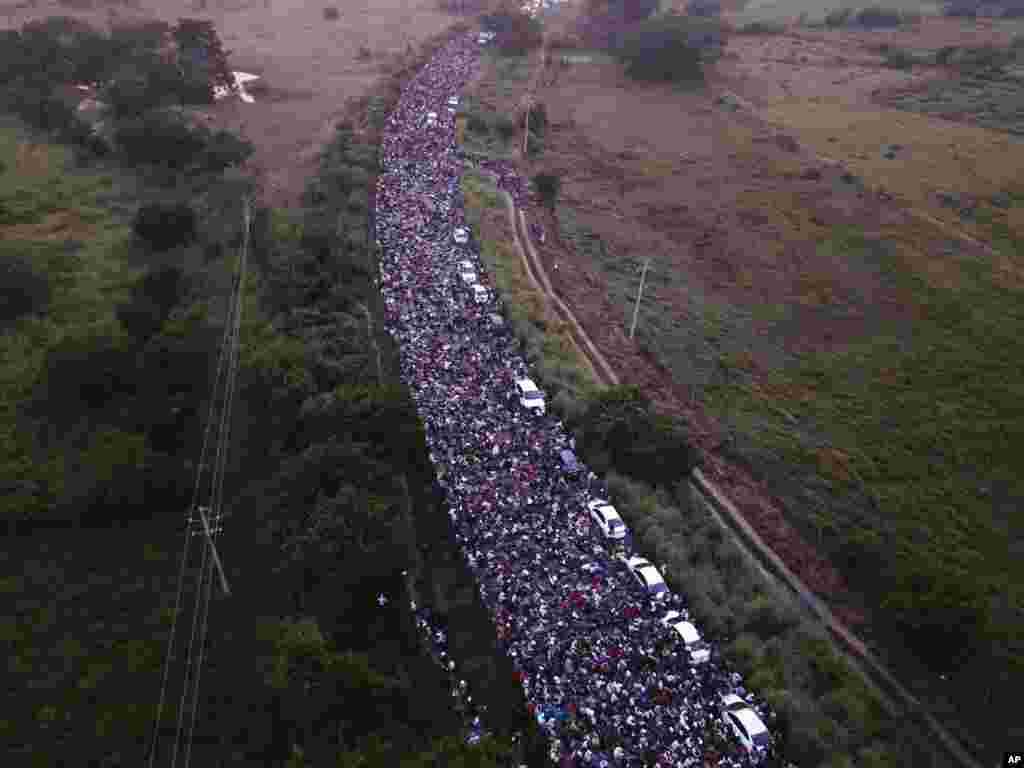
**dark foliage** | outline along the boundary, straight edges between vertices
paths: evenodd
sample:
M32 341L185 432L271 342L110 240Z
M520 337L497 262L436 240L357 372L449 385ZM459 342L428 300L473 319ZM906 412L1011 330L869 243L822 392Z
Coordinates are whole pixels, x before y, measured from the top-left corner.
M134 216L132 227L134 235L144 244L155 251L165 251L175 247L191 243L196 238L196 216L194 210L186 203L165 204L160 202L141 206Z
M6 329L12 326L18 319L27 314L44 312L51 295L50 283L46 276L38 273L29 263L12 255L5 254L0 260L0 329Z
M541 44L542 36L541 25L539 21L525 13L511 10L504 10L497 13L489 14L481 17L481 23L487 29L496 33L495 41L499 51L504 55L514 56L523 55Z
M541 173L534 176L534 184L538 194L545 205L553 210L561 187L561 181L559 176L547 173Z
M67 423L81 417L83 409L99 410L108 406L117 396L134 393L137 374L133 352L111 337L69 337L48 349L36 391L42 394L47 413L56 423Z
M183 115L172 111L153 111L119 123L115 133L115 141L125 162L131 165L147 163L162 166L179 171L203 162L208 144L207 132L202 128L194 128Z
M870 28L890 28L899 26L902 22L902 17L899 11L876 6L863 9L856 14L856 21L859 25Z
M180 302L185 294L187 285L185 276L179 267L171 266L164 266L146 273L135 286L131 301L117 308L117 317L129 334L142 341L146 341L160 330L172 311Z
M680 424L654 413L650 401L635 387L624 386L609 389L597 395L587 408L578 424L574 425L584 457L595 472L603 472L613 466L616 470L654 486L674 484L697 464L698 458L686 432Z
M624 64L627 75L638 80L660 81L661 82L703 80L700 49L709 36L716 38L717 32L705 26L697 26L682 16L667 16L644 21L622 35L613 52Z

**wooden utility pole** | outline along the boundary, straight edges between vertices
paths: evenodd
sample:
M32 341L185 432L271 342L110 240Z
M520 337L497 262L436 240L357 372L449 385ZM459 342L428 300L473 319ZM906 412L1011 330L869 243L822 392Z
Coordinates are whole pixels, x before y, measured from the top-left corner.
M529 129L529 118L533 103L532 95L528 93L524 99L525 114L524 118L524 122L523 157L525 160L527 157Z
M644 264L633 315L629 338L633 339L638 317L639 306L645 281L646 273L651 259L647 259Z

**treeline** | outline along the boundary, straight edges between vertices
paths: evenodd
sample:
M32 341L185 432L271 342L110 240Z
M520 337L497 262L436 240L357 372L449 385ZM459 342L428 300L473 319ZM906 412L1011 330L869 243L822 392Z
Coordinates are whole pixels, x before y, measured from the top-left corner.
M200 763L382 767L543 765L544 747L505 657L498 653L487 615L448 534L419 420L408 393L398 380L396 351L382 326L370 225L377 158L374 132L358 135L345 123L326 149L298 216L258 207L254 215L243 308L239 376L225 493L227 518L221 548L234 596L215 605L193 754ZM81 553L94 531L121 532L105 563L49 587L42 607L2 631L15 650L0 734L9 763L140 765L148 747L168 624L141 628L141 612L96 629L93 619L121 599L118 583L142 577L148 600L163 605L159 621L168 621L175 582L154 589L141 571L120 567L134 550L165 551L168 563L178 556L237 252L242 242L241 198L255 191L245 177L184 164L165 168L170 185L152 185L95 155L89 172L55 166L56 151L48 153L49 175L30 189L20 181L13 154L4 158L0 225L26 232L52 215L77 211L102 230L86 242L2 238L5 296L26 298L4 305L2 462L4 523L35 553L59 538L53 526L74 526L81 540L61 555L69 577ZM497 737L466 747L444 673L420 650L402 576L406 570L449 633L453 655L480 681L476 698L489 704L485 725ZM45 609L71 643L49 644L40 634L48 624L27 618ZM6 96L25 96L24 81L6 80ZM164 716L163 746L173 738L173 707ZM388 105L376 100L370 122L377 127ZM108 567L111 586L90 590ZM57 67L51 86L70 75ZM143 119L165 107L142 110Z
M235 88L226 53L211 22L184 18L173 26L159 21L116 27L108 35L81 21L65 17L53 17L0 33L0 105L34 127L76 147L87 156L103 156L113 152L127 164L149 163L179 170L218 171L241 162L251 153L251 146L226 131L213 132L192 118L185 108L212 104L215 86ZM77 110L81 96L79 85L96 90L97 109Z

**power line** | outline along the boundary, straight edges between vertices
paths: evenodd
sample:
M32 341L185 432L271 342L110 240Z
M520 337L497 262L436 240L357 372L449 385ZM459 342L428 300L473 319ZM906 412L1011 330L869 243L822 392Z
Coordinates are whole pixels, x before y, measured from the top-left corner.
M214 527L212 531L208 527L205 516L200 511L206 532L206 547L204 551L204 564L201 570L199 599L202 606L202 616L193 688L192 709L185 754L185 768L189 766L198 706L202 667L205 659L205 649L214 567L219 568L221 581L225 591L229 594L226 578L220 565L214 538L221 530L224 479L230 447L231 418L236 387L239 357L241 312L244 299L244 280L247 264L250 224L249 200L243 200L244 235L236 286L235 305L232 320L232 331L225 396L225 403L221 416L220 438L211 497L214 517ZM205 562L207 552L210 556L209 563Z
M240 325L251 223L250 202L246 197L243 201L244 236L242 250L228 306L204 435L191 504L186 513L186 530L171 629L167 648L148 764L152 768L156 759L158 742L180 612L191 540L194 535L203 535L204 545L197 581L193 618L183 676L181 697L177 712L175 738L171 759L172 768L176 765L190 691L192 703L185 748L185 766L189 763L199 699L199 686L204 656L214 567L218 573L222 590L227 596L231 594L214 538L221 532L223 485L230 445L230 420L236 386L239 356ZM212 447L214 457L212 468L208 463ZM207 488L207 468L212 470ZM208 491L205 505L200 502Z

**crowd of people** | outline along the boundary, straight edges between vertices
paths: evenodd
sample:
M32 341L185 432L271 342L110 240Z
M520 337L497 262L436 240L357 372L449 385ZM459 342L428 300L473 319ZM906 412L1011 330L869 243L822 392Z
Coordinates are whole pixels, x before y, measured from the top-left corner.
M592 531L585 504L593 498L609 499L608 491L593 473L565 474L557 455L572 442L562 422L551 413L527 410L513 393L514 380L530 375L513 334L493 320L500 304L492 289L481 304L459 277L459 263L470 260L481 284L488 285L474 240L459 245L452 236L457 227L467 229L458 183L466 164L454 140L454 116L443 107L468 81L481 55L474 35L454 39L407 85L385 128L376 198L376 235L381 254L379 285L384 299L388 330L400 345L401 373L416 403L456 539L478 583L480 596L492 615L499 641L514 663L531 712L550 737L552 759L560 766L704 766L712 743L725 736L719 702L723 693L738 693L771 725L772 717L763 701L747 692L715 653L708 663L692 665L677 635L661 621L668 609L689 617L680 595L658 601L648 597L619 557ZM530 191L509 165L489 164L501 183L524 203ZM735 746L716 755L717 766L759 765L765 753L748 754Z

